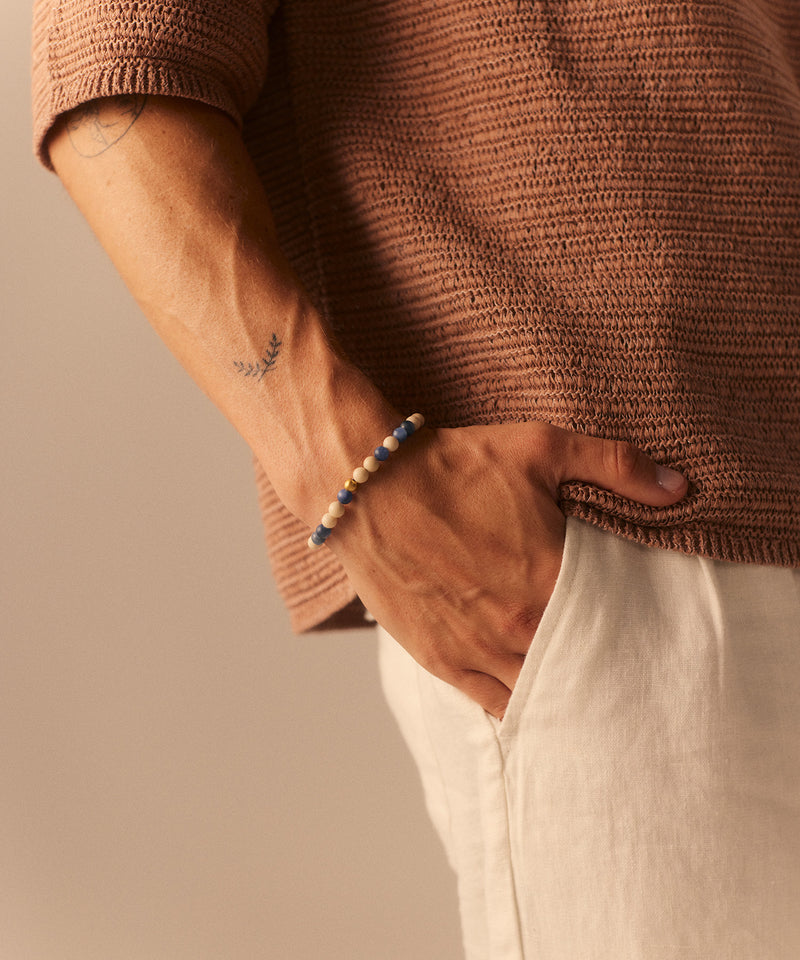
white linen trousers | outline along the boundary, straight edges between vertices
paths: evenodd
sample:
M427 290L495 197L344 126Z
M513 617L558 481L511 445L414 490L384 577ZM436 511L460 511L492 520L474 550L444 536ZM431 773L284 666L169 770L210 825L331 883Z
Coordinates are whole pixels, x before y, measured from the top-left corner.
M570 518L561 570L502 722L496 721L459 691L426 672L382 630L380 634L381 675L387 698L421 773L427 806L456 874L467 960L800 960L800 570L725 563L634 544Z

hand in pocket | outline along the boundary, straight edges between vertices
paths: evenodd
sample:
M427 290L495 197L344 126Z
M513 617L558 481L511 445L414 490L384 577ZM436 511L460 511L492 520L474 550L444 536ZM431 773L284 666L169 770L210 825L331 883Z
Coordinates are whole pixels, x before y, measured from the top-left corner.
M463 691L495 717L502 718L532 638L552 592L560 568L566 521L557 504L558 486L568 480L582 480L651 506L671 506L687 492L685 478L658 465L630 444L584 436L541 423L423 430L369 491L369 508L355 510L328 543L340 558L355 589L380 624L427 670Z

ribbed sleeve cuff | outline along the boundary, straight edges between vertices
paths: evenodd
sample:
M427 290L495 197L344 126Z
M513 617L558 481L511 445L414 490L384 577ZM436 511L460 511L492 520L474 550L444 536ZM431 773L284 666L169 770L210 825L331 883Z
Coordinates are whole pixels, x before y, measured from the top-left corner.
M59 115L93 99L124 94L160 95L193 99L222 110L241 126L242 116L255 101L264 83L267 63L267 24L276 0L264 3L253 0L231 4L224 0L183 0L179 3L154 0L36 0L33 22L33 107L34 151L45 166L52 169L46 146L47 135Z

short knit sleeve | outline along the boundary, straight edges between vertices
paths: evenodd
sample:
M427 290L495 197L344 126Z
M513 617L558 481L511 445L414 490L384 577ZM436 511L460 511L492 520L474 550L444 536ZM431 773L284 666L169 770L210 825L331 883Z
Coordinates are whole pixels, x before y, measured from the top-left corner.
M267 24L277 0L150 0L37 0L34 10L33 33L33 92L34 148L41 162L51 168L45 145L48 132L59 115L91 99L131 93L185 97L222 109L237 123L257 98L265 80L267 61Z

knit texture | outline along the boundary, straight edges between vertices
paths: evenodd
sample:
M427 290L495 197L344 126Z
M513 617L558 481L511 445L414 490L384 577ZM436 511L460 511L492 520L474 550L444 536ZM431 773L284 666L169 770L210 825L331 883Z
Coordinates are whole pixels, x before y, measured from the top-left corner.
M263 85L267 59L267 19L277 0L265 4L258 0L239 0L234 13L226 0L204 0L193 3L171 0L36 0L33 17L33 93L34 137L41 158L49 168L50 160L41 144L57 115L92 99L128 92L184 97L206 103L228 113L240 126L243 113L253 104Z
M800 565L800 36L798 0L537 0L523 4L513 0L285 0L271 20L269 78L259 95L266 53L260 33L272 8L204 2L162 3L52 1L39 6L35 38L37 147L59 111L102 93L150 92L201 98L238 117L253 102L243 129L271 200L284 249L350 355L401 410L419 409L439 427L541 419L583 433L629 440L691 478L690 495L671 509L645 508L583 483L568 484L561 490L564 511L639 542L731 561ZM273 568L296 630L310 629L354 599L352 589L330 551L306 552L307 530L286 512L261 474L259 493Z

